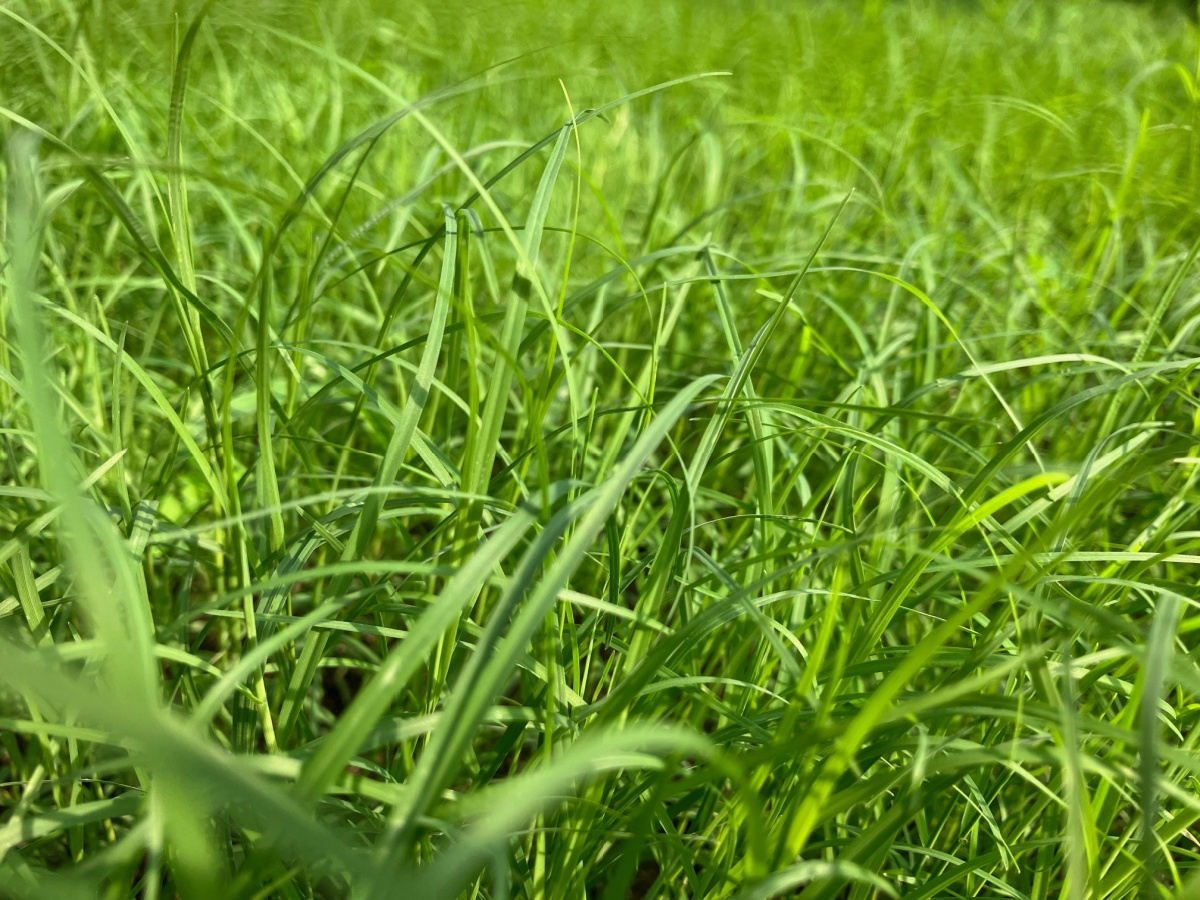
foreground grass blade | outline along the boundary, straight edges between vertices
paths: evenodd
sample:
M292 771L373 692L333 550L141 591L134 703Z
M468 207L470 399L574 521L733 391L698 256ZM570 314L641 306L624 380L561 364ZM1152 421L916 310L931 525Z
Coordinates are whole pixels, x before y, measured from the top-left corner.
M379 851L385 858L397 849L403 850L419 816L451 777L484 709L504 686L516 662L548 608L599 532L631 479L687 406L715 379L709 378L695 381L670 401L633 447L609 480L558 513L543 533L542 542L561 533L575 516L582 516L570 540L542 580L533 587L519 614L515 608L531 582L544 552L535 543L499 603L488 626L489 639L483 646L495 646L494 655L478 653L456 682L451 702L445 710L443 724L422 756L416 773L410 799L393 813L389 834Z

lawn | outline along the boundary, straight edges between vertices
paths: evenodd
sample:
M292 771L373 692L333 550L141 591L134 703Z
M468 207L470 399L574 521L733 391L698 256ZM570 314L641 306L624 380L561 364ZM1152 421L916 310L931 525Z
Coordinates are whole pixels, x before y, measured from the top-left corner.
M0 895L18 898L415 898L737 898L1191 898L1200 896L1200 43L1186 4L1015 0L660 0L471 0L457 5L366 0L9 0L0 11Z

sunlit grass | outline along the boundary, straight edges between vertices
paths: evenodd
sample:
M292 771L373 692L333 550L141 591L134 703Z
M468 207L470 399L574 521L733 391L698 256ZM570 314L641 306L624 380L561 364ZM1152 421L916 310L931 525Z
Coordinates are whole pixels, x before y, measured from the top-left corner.
M1198 612L1200 143L1196 27L1177 9L1125 3L510 4L404 8L364 3L157 6L100 0L0 6L0 131L5 145L0 357L0 894L18 897L357 898L1193 897L1200 842Z

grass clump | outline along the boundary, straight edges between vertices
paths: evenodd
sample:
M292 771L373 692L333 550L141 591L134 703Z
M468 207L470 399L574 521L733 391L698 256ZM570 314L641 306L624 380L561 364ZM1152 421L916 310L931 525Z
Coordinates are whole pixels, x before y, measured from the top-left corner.
M1200 674L1195 665L1199 420L1197 34L1181 11L1118 3L889 3L721 6L700 3L422 6L397 14L384 4L153 4L17 2L0 9L4 209L0 341L0 623L0 893L17 897L806 897L1189 897L1195 893Z

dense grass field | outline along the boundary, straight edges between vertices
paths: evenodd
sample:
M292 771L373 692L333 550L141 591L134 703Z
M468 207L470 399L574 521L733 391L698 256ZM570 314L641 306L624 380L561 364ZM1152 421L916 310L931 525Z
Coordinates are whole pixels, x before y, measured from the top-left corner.
M665 898L1109 898L1200 897L1200 44L1182 4L936 0L786 3L703 0L442 3L11 0L0 5L0 228L0 895L23 898Z

